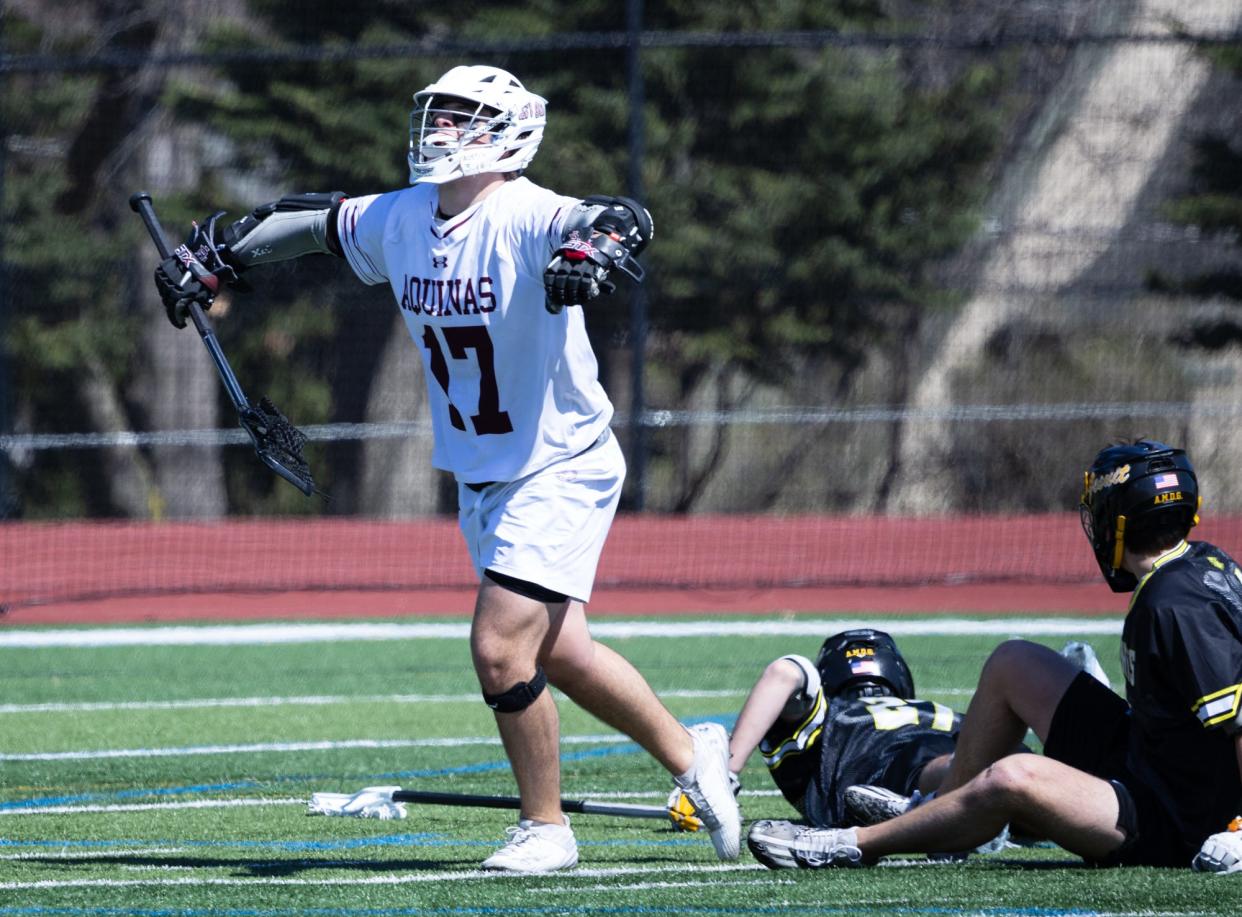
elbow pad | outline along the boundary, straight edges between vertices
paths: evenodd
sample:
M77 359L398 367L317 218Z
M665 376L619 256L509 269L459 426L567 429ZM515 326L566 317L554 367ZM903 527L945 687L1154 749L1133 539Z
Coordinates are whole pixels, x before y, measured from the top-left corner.
M564 226L565 235L563 247L573 248L572 240L586 239L615 266L639 283L643 279L644 271L635 258L649 243L654 233L653 222L650 214L642 205L630 198L594 195L585 199L572 210Z
M277 201L261 205L245 217L226 228L221 237L228 255L227 260L241 270L259 264L292 259L306 254L319 253L341 255L336 223L340 205L347 198L343 192L328 192L286 196Z

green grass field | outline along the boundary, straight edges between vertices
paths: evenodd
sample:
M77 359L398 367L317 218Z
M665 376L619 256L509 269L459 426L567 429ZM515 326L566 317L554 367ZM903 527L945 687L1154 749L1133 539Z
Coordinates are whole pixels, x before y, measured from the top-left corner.
M356 915L554 913L591 915L822 913L962 915L1235 915L1242 911L1242 882L1180 870L1091 870L1056 848L1021 848L955 865L930 864L920 856L858 871L769 872L749 858L721 865L705 835L679 833L660 821L577 815L581 865L574 871L541 877L487 876L476 866L502 839L515 814L496 810L412 806L405 821L308 817L304 811L311 791L352 791L375 783L454 792L514 793L490 711L478 700L465 638L453 635L305 643L14 647L1 641L23 631L0 632L0 915ZM813 653L839 622L798 620L802 635L642 636L605 639L635 663L682 721L733 720L749 686L770 659L787 652ZM560 698L565 796L662 805L670 778L631 743ZM984 656L1006 633L951 635L942 619L902 620L898 639L915 673L920 695L964 710ZM779 797L756 754L743 777L745 819L797 816ZM1104 633L1089 636L1111 677L1117 678L1115 622L1099 622ZM1050 632L1035 638L1059 648L1068 635ZM165 629L138 629L158 643ZM633 622L648 629L669 621Z

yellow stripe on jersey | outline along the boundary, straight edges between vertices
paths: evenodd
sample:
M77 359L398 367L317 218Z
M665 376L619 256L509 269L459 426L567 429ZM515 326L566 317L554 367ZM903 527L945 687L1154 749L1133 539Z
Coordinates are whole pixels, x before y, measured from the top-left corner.
M1205 696L1192 705L1191 710L1198 717L1205 727L1211 726L1234 719L1242 706L1242 684L1238 684Z
M1140 578L1132 595L1128 608L1132 609L1143 587L1154 572L1166 563L1182 556L1190 550L1190 544L1184 540L1176 546L1160 556L1154 561L1152 570Z
M827 705L821 688L817 694L809 714L790 736L774 748L766 748L766 741L760 743L760 752L767 767L772 771L787 759L800 754L813 746L821 734L825 723Z

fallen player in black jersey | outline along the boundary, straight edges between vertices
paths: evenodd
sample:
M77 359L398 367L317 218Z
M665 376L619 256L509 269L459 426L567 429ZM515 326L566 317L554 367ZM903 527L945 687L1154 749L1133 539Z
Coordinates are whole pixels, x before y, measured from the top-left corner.
M933 795L948 770L962 717L942 704L917 698L910 668L889 633L872 629L855 629L827 637L815 661L793 653L770 662L749 693L730 738L730 771L734 787L740 789L740 773L757 748L774 782L805 823L814 827L870 825L893 817ZM1061 653L1105 683L1107 679L1089 644L1071 643ZM673 822L689 830L697 830L694 810L684 795L674 790L667 803ZM942 854L956 859L970 852L993 852L1005 848L1009 832L1003 829L995 838L969 851Z
M1197 478L1183 450L1141 440L1102 449L1087 472L1080 506L1083 525L1105 579L1116 592L1134 592L1123 626L1121 661L1127 687L1124 699L1048 647L1016 639L1000 645L986 662L937 797L890 820L870 826L811 827L773 820L754 823L747 839L752 853L768 867L814 868L870 865L891 854L969 849L994 837L1005 824L1020 826L1024 834L1045 838L1097 865L1188 866L1221 873L1241 868L1240 832L1221 831L1242 808L1242 569L1224 552L1208 543L1186 541L1200 507ZM1029 727L1045 743L1043 755L1011 753Z

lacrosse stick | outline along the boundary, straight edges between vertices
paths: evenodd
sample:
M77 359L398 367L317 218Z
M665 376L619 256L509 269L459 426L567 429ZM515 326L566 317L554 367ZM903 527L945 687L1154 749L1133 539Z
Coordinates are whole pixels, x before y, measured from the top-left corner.
M381 818L401 818L405 816L403 803L521 810L521 801L518 797L478 795L409 790L388 786L384 787L370 787L353 794L313 793L307 814L336 815ZM653 819L673 819L667 807L562 799L560 803L562 810L570 813Z
M301 453L307 439L268 398L262 397L256 406L246 396L219 344L213 329L198 302L189 302L189 314L214 363L231 401L237 412L240 425L249 435L258 456L269 468L308 496L318 491L308 464ZM149 194L139 191L129 198L130 206L142 219L162 259L177 257L185 263L190 274L198 263L183 244L174 252L169 249ZM203 279L208 287L214 290L218 279L208 273Z

